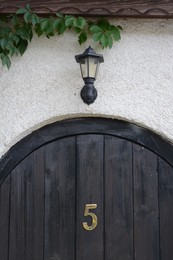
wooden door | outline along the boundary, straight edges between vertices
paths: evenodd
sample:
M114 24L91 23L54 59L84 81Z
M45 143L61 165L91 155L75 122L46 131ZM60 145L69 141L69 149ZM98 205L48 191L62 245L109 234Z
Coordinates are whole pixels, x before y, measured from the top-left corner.
M41 138L42 145L38 148L29 148L26 157L24 151L31 140L31 136L19 146L11 151L13 155L13 163L6 163L8 155L1 162L0 218L0 260L7 260L134 260L173 260L173 168L171 164L171 156L163 158L163 150L160 156L158 152L163 146L163 140L156 139L156 136L149 133L154 139L153 144L147 137L146 132L140 132L140 141L136 142L134 135L139 128L135 127L132 129L128 123L128 133L122 127L117 127L120 123L111 123L111 128L101 128L101 124L105 125L109 121L102 120L97 123L91 118L92 128L87 129L87 120L71 122L70 128L60 125L64 131L59 131L58 124L52 127L53 131L57 136L50 134L51 138L45 138L45 128L38 133L32 134L34 142L38 144L35 140ZM165 142L165 148L170 152L172 147ZM149 147L139 144L145 140ZM22 151L24 159L20 160ZM93 220L97 222L94 227ZM46 131L51 131L49 126ZM156 153L156 147L160 147ZM86 230L85 224L90 230ZM123 123L126 128L127 124Z

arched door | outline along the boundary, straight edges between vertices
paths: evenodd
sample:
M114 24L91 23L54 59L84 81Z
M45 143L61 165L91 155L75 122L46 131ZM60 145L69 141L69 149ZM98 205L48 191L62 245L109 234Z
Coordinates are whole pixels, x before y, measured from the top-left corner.
M0 219L0 260L7 260L137 260L173 260L173 164L173 147L154 134L136 126L124 122L102 119L77 119L54 124L46 127L32 134L11 149L1 162Z

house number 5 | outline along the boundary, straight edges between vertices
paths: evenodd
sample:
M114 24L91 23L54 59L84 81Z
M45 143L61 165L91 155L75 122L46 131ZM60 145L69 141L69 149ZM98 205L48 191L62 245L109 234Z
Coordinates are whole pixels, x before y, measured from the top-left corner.
M83 228L88 231L90 231L96 228L98 221L96 214L95 214L89 211L97 208L97 204L86 204L85 207L84 216L87 217L85 216L89 216L93 219L92 220L90 227L87 222L83 222Z

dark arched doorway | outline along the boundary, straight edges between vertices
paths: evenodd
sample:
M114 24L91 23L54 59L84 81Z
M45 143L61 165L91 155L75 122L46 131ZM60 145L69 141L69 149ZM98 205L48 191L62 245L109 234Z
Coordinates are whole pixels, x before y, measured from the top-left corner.
M173 147L154 133L129 123L116 120L89 118L63 121L49 125L33 133L14 146L2 159L0 163L0 260L6 260L132 260L172 260L173 252Z

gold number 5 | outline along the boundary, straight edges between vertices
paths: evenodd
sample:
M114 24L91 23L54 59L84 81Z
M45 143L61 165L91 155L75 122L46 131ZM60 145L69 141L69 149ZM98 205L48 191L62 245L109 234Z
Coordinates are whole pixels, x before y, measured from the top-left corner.
M85 207L84 215L85 217L87 216L91 216L92 220L92 224L89 226L87 222L83 222L83 228L88 231L90 231L96 228L98 221L97 216L93 213L88 211L94 209L98 208L97 207L97 204L86 204Z

